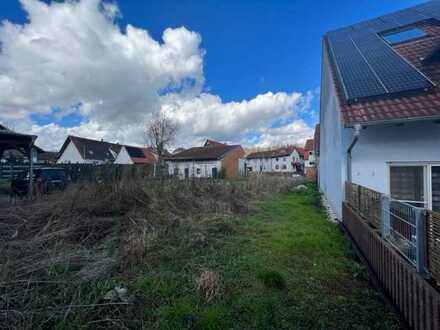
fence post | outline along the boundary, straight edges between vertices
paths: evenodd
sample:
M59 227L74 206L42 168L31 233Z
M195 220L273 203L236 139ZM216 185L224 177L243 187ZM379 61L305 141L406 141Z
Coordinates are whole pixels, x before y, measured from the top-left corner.
M416 224L416 268L418 273L426 275L427 273L427 269L426 246L426 213L425 209L421 208L414 208Z
M381 195L381 199L380 197L381 203L381 211L382 215L380 221L381 219L381 227L382 237L385 238L389 236L390 232L390 199L385 195Z

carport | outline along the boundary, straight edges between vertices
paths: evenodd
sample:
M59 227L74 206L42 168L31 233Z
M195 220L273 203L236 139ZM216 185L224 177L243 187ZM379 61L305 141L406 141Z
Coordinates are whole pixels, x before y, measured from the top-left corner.
M33 135L23 134L15 132L11 130L0 124L0 160L3 156L4 151L9 150L17 150L27 157L28 157L29 161L29 196L32 196L33 183L31 179L33 176L33 153L34 143L37 137L38 136Z

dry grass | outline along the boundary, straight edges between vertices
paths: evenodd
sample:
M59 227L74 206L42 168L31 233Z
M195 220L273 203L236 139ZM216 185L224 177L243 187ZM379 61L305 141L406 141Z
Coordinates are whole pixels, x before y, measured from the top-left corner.
M197 289L205 298L207 302L210 302L221 295L220 284L220 279L219 275L215 272L210 270L203 270L199 277L196 280L196 285Z
M159 262L155 257L154 251L159 247L165 249L173 245L170 241L180 239L183 234L189 234L184 238L195 248L204 246L210 238L209 230L225 233L230 229L219 220L224 216L247 213L255 200L267 193L286 191L299 181L293 179L256 177L248 180L226 181L199 180L195 181L176 181L172 180L140 182L124 181L111 184L93 185L88 184L76 185L64 192L27 204L0 209L0 328L15 329L27 329L59 327L75 324L90 328L113 328L140 327L142 318L136 301L111 303L102 300L105 293L117 285L115 276L121 276L140 264ZM202 273L197 282L199 288L209 301L219 294L218 279L214 273L206 271ZM207 230L206 219L214 219L215 226Z

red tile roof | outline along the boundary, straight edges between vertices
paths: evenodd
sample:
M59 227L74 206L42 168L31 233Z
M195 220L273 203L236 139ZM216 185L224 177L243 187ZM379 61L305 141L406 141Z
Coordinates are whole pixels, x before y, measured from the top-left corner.
M262 151L250 153L246 158L248 159L267 158L273 158L287 156L291 155L293 151L298 149L300 149L294 146L288 146L290 147L278 148L280 149ZM298 153L300 153L299 150Z
M217 142L208 139L202 147L193 147L171 155L165 158L166 160L173 161L177 161L208 160L219 160L223 158L225 154L237 148L241 148L241 145L228 145Z
M314 144L314 139L308 139L305 144L304 149L307 151L314 151L314 147L315 143Z
M423 73L437 85L430 92L408 93L389 98L377 98L352 104L346 102L342 92L341 87L336 78L334 68L331 68L341 108L343 122L347 126L352 126L356 124L372 124L380 122L395 121L400 121L408 119L433 118L440 117L440 82L440 62L435 60L423 62L423 59L433 54L437 49L440 43L440 26L425 23L419 27L425 31L428 36L417 40L392 46L398 53L412 64Z

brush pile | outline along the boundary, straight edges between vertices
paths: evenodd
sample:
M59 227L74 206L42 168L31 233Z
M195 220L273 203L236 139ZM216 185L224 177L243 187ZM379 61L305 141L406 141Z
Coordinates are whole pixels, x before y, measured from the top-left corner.
M129 299L105 299L105 293L121 284L122 279L139 265L147 264L153 266L161 260L153 253L160 249L179 248L180 244L196 249L207 245L213 235L225 235L232 230L221 218L248 212L255 201L268 193L287 191L294 185L301 183L299 179L256 177L238 181L210 180L180 181L176 180L122 181L113 183L72 185L68 190L36 201L0 209L0 329L30 329L60 327L75 328L75 324L82 328L141 328L142 312L134 296Z

